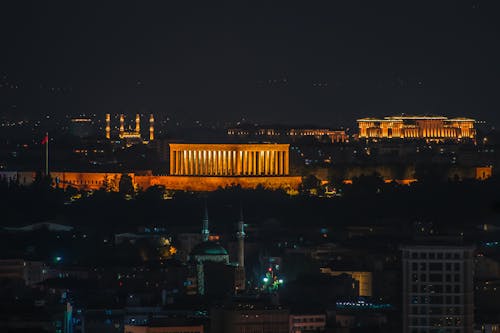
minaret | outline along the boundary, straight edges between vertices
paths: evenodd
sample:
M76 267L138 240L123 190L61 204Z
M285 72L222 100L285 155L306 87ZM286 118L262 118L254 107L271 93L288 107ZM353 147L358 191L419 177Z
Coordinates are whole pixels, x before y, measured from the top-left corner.
M135 125L135 131L136 133L140 133L140 114L136 114Z
M202 220L202 231L201 229L202 242L206 242L209 240L209 236L210 232L209 231L209 227L208 210L206 201L205 199L204 208L204 214Z
M120 114L120 124L119 133L119 137L122 138L124 133L124 115L122 114Z
M110 139L110 115L108 112L106 115L106 128L105 126L106 139Z
M149 140L152 141L154 140L154 117L152 113L150 116L149 123L150 123L149 132Z
M242 208L240 208L240 218L238 222L238 227L236 236L238 240L238 266L242 268L244 268L244 242L245 234L244 227L245 227Z

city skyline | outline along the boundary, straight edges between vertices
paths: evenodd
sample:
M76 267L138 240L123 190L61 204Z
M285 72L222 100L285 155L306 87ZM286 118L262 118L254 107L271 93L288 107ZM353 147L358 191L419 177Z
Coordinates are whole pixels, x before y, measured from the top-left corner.
M0 310L1 333L135 333L158 332L213 333L257 332L292 333L500 333L500 131L500 98L500 55L498 5L485 0L399 1L304 1L162 2L124 0L95 2L13 1L0 4Z

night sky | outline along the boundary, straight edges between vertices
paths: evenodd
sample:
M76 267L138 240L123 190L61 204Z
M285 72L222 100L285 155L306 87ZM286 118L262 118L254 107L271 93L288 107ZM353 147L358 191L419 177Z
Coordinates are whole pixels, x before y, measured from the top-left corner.
M500 53L498 7L494 1L439 1L324 1L276 2L230 1L226 3L182 1L79 1L35 1L31 4L20 1L2 1L0 8L0 25L2 37L0 72L0 115L7 117L23 115L136 112L153 112L189 120L235 120L244 118L254 122L351 126L357 117L399 114L434 114L469 116L499 124Z

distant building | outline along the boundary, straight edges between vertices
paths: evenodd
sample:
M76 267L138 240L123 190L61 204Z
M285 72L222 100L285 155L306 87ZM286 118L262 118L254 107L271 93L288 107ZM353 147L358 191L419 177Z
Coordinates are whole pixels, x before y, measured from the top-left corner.
M195 277L190 279L196 285L196 294L220 297L226 295L231 295L238 291L245 290L244 252L244 225L242 216L238 223L239 229L237 236L241 245L238 251L238 263L230 263L228 252L217 242L210 240L208 213L207 208L205 204L204 214L202 219L201 242L194 247L189 255ZM188 293L194 294L193 286L188 286Z
M2 259L0 262L0 279L12 279L23 280L25 284L31 286L43 281L48 278L48 269L46 265L42 262L36 261L27 261L20 259Z
M353 271L337 270L333 270L327 267L328 268L320 268L321 273L330 275L331 276L338 276L342 274L346 274L350 276L359 283L359 296L365 296L369 297L373 296L372 288L373 280L372 276L372 272L364 271Z
M125 325L124 332L127 333L204 333L204 326L201 324L193 323L186 320L164 319L157 319L150 322L150 323L138 325Z
M271 305L256 301L248 301L244 300L240 301L234 301L230 303L213 307L211 310L211 331L219 333L250 332L262 332L285 333L289 333L289 310L279 305Z
M316 332L314 333L324 332L326 329L326 313L294 313L289 315L289 333L299 333Z
M456 245L448 240L437 240L423 242L416 245L407 245L402 247L403 271L403 333L448 332L473 333L473 315L474 311L473 294L473 258L474 250L473 246Z
M403 139L411 139L446 140L475 139L476 135L476 131L474 127L475 120L468 118L449 118L441 116L391 116L393 117L375 118L363 118L357 120L359 129L358 138L379 139L392 139L396 138Z
M136 114L135 121L135 127L130 129L126 130L125 122L125 118L124 114L120 114L119 119L120 123L119 127L118 138L121 140L125 140L129 144L144 142L141 135L141 118L140 114ZM105 129L105 133L106 139L110 140L112 138L111 131L112 133L111 120L111 114L106 114L105 118L106 124ZM149 118L149 131L148 140L144 140L145 143L153 141L155 137L154 132L154 117L152 113Z
M94 131L92 119L84 117L77 117L79 118L74 118L70 119L69 128L69 132L73 135L79 138L86 138L90 137L94 135Z
M168 188L195 191L209 191L232 186L239 186L243 188L255 188L259 186L270 189L297 189L301 181L301 177L290 175L289 158L289 144L188 144L170 143L170 176L162 179L158 178L158 184L162 185L161 179L170 184L164 184ZM152 178L152 184L156 183L156 179Z
M288 141L294 141L306 137L311 137L319 140L325 138L327 138L331 143L348 142L349 140L345 130L335 130L324 128L294 128L272 127L236 127L227 129L228 136L235 137L241 137L245 138L249 137L258 138L269 138L280 139Z

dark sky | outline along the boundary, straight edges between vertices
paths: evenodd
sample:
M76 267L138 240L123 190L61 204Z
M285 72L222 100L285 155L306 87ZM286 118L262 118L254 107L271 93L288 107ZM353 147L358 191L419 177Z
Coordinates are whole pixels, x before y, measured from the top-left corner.
M2 32L1 67L3 87L0 91L2 115L27 114L61 114L150 111L188 119L234 120L243 117L257 122L312 123L332 126L351 125L357 117L403 113L458 115L475 117L496 123L500 122L499 79L500 50L498 8L494 1L371 1L288 1L282 2L230 1L226 3L183 1L63 1L2 1L0 7L0 27ZM18 89L4 88L16 84Z

